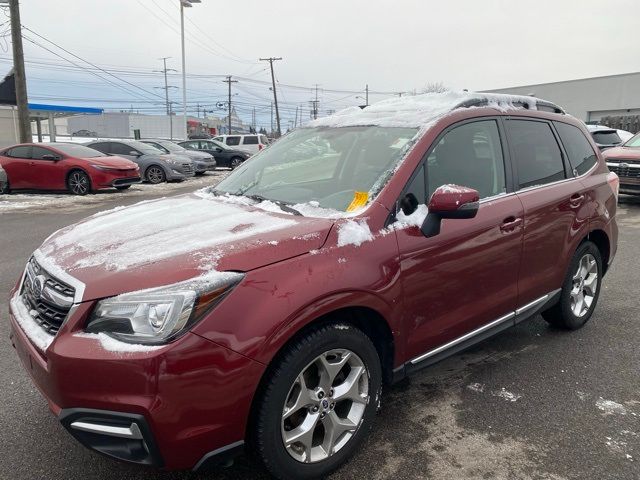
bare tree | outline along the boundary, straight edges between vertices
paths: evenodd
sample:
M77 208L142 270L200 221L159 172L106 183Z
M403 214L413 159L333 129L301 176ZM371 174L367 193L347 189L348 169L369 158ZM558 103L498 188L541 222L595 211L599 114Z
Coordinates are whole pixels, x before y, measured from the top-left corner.
M425 85L420 91L421 94L428 93L443 93L449 91L449 88L446 87L443 82L439 81L437 82L430 82Z

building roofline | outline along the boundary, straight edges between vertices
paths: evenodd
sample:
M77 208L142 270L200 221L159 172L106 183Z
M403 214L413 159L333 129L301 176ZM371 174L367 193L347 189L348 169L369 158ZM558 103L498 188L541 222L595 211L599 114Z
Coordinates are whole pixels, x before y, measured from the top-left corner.
M611 75L605 75L592 77L580 78L565 80L535 84L519 85L512 86L499 88L487 89L482 90L482 92L486 92L505 91L510 90L516 88L530 88L550 85L554 85L566 83L571 83L580 81L597 80L607 78L615 78L634 75L640 75L640 70L635 72L631 72Z

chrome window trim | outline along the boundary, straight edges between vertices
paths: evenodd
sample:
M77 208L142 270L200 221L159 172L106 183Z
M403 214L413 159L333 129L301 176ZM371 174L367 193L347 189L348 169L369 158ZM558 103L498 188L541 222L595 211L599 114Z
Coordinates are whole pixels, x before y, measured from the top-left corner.
M142 433L139 427L136 423L131 423L129 427L125 427L99 424L95 423L79 421L75 421L70 424L70 427L77 430L96 434L100 434L109 436L139 440L143 439Z
M551 294L545 294L545 295L534 300L499 318L488 323L449 342L431 350L408 361L413 365L417 364L437 354L447 350L494 327L499 325L512 319L524 312L531 309L549 299Z
M493 201L500 199L507 198L515 195L515 192L511 192L505 193L503 191L503 193L482 198L479 200L479 204L481 204Z
M33 254L33 256L41 267L45 269L49 275L69 285L75 289L74 300L73 304L81 303L84 295L85 288L85 284L61 269L50 260L38 249Z

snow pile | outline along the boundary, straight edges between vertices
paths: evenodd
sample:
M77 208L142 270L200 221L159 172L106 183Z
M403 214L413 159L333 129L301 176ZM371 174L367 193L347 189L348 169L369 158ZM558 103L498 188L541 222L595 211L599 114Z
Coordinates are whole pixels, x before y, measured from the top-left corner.
M438 190L439 190L444 193L459 194L465 193L469 191L469 189L467 188L452 184L447 184L439 187Z
M406 228L414 226L421 227L425 220L428 214L428 207L424 204L420 204L414 212L409 215L405 215L401 209L396 216L397 221L393 223L390 227L393 227L395 229L399 229Z
M123 270L135 265L142 265L239 240L272 231L286 228L296 224L295 220L284 218L226 203L185 196L143 203L105 215L101 215L63 229L40 248L46 257L55 257L58 264L73 269L103 265L110 270Z
M433 93L389 99L374 104L362 109L358 107L352 107L342 110L331 116L321 118L307 123L304 127L332 127L365 126L372 125L386 127L424 127L457 108L465 102L479 99L488 101L486 106L503 111L516 108L516 104L526 104L529 109L536 109L536 101L535 97L496 94L451 91L441 93Z
M337 243L339 247L350 245L359 246L365 242L373 240L373 236L367 223L365 220L361 220L355 221L351 220L347 220L338 227L338 241Z
M603 412L604 415L614 415L612 414L627 415L627 410L624 405L613 401L604 399L601 396L596 402L596 407Z
M25 334L35 346L44 352L50 345L53 341L54 337L43 330L33 319L31 313L25 305L20 296L16 293L10 301L10 305L16 320Z
M98 341L103 349L110 352L123 353L148 353L159 349L163 347L162 345L154 345L132 344L120 341L102 332L96 334L94 333L87 333L83 332L81 333L77 333L73 336L80 338L85 338Z

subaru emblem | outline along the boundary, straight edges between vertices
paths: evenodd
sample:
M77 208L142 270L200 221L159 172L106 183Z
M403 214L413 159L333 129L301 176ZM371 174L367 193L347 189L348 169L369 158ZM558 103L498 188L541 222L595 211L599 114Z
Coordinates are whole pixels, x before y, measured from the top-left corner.
M35 299L40 299L42 296L43 291L46 280L45 276L39 275L37 276L36 276L33 282L32 288Z

